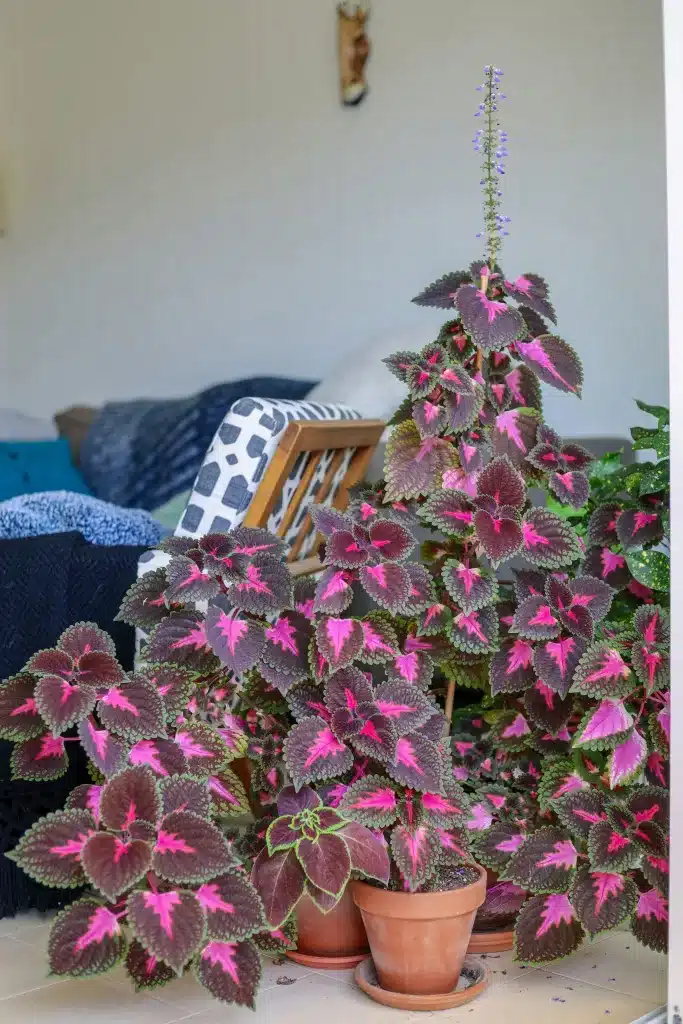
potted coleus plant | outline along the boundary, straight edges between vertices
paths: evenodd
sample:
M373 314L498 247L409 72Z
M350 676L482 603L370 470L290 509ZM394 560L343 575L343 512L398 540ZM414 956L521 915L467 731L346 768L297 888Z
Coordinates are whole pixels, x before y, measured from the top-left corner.
M476 715L457 714L457 730L451 737L454 776L462 785L470 800L471 808L466 825L474 844L479 834L486 831L496 822L508 821L525 825L539 817L536 787L541 776L539 755L532 752L522 759L494 747L491 731L486 722L486 710L481 708ZM487 868L487 892L485 902L478 911L469 948L470 953L498 952L513 948L513 925L528 894L512 882L500 880L496 871L480 856L480 860Z
M248 749L249 725L229 710L238 680L208 645L207 618L216 648L235 651L237 640L246 636L257 653L266 640L266 623L253 591L277 592L277 607L293 604L292 580L282 560L282 543L264 531L243 529L231 535L213 535L194 543L171 538L164 543L173 556L167 569L143 576L128 592L120 615L125 621L151 630L141 669L126 674L116 660L112 640L95 625L80 622L63 633L54 649L37 652L18 675L0 685L0 735L14 743L11 761L15 777L48 782L67 771L69 743L80 743L87 753L96 782L73 791L65 809L38 821L10 855L30 876L54 887L85 889L84 895L55 919L49 938L49 964L54 974L78 976L105 971L121 961L138 989L163 984L192 967L202 985L223 1001L252 1006L260 975L258 947L286 949L295 941L292 929L269 930L261 901L226 835L231 817L249 811L245 790L230 764ZM193 604L210 596L218 602L205 617Z

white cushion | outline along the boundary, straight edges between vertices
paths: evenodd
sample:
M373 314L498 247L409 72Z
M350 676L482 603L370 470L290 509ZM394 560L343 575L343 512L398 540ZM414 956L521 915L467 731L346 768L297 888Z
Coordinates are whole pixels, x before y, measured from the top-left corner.
M398 350L417 351L435 339L437 332L432 325L427 324L422 327L414 327L408 330L389 332L354 352L347 353L340 361L310 393L307 400L314 402L330 402L348 404L358 411L363 418L388 420L407 395L406 386L392 374L382 360Z

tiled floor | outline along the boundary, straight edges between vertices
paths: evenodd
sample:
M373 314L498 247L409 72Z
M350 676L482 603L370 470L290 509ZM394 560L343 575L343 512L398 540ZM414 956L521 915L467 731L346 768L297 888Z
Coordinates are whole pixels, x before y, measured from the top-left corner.
M485 957L492 978L488 992L473 1003L457 1010L428 1014L407 1014L376 1005L354 986L351 972L316 972L283 960L267 961L256 1012L218 1004L188 976L150 995L135 995L121 969L91 980L62 980L46 978L44 950L48 927L43 918L26 916L19 919L0 921L0 1019L15 1024L71 1024L82 1014L89 1024L168 1024L185 1020L197 1024L296 1024L313 1019L329 1024L406 1024L433 1016L446 1024L527 1024L552 1020L558 1024L630 1024L666 1001L666 959L641 948L627 932L617 933L603 938L556 965L554 971L520 968L509 953Z

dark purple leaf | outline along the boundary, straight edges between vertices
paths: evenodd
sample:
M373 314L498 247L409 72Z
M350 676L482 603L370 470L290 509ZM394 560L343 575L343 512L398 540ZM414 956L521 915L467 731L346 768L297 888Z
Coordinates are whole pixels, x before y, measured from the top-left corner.
M452 641L457 648L466 653L476 654L492 652L496 649L499 629L498 617L494 608L489 606L467 614L463 611L454 614L449 634Z
M610 821L604 820L591 825L588 840L588 851L591 869L599 872L618 873L630 870L637 865L642 855L642 851L634 840L616 829Z
M554 308L548 297L548 287L546 281L538 275L531 273L519 276L514 282L505 280L504 285L506 293L541 316L556 323L556 316Z
M614 929L635 911L638 900L638 891L633 880L620 874L599 872L593 872L583 869L577 877L571 895L571 900L580 921L587 932L592 936L604 931Z
M562 504L568 504L575 508L582 508L588 500L590 489L588 479L585 473L576 471L556 472L549 477L549 486Z
M38 738L45 733L45 723L39 715L35 697L36 681L30 674L22 673L11 678L0 684L0 738L14 742Z
M638 940L648 948L661 953L667 952L669 923L668 901L657 888L639 894L636 910L631 919L631 930Z
M341 531L349 531L351 527L351 522L348 517L334 508L322 505L312 505L309 512L317 531L326 537L330 537L335 533Z
M263 528L239 526L230 533L235 546L234 551L252 557L265 555L279 559L284 556L286 548L284 541Z
M303 894L305 886L305 875L294 850L281 851L269 856L268 851L264 848L255 859L252 870L251 880L263 903L266 919L271 929L281 928Z
M562 391L580 396L583 382L583 372L581 363L576 353L568 344L558 337L546 334L527 341L516 341L516 349L520 359L543 381Z
M541 391L538 380L535 374L525 366L517 365L505 377L505 384L515 405L523 407L536 409L540 412L542 405Z
M266 640L263 624L251 618L241 618L226 597L220 597L208 607L206 619L206 637L212 649L226 668L238 675L243 673L254 666L263 653Z
M137 891L131 894L127 901L128 922L137 940L152 954L180 974L187 963L200 947L205 931L205 915L194 893L172 890L168 892Z
M188 774L169 777L162 780L158 787L162 803L161 814L165 816L177 810L190 810L204 818L210 818L212 810L211 796L206 782L197 780ZM149 820L155 821L158 819L154 818Z
M363 825L353 821L346 824L340 834L349 852L352 870L359 872L362 876L380 881L384 884L388 883L390 872L390 860L384 839Z
M163 567L146 573L129 588L124 597L116 619L138 628L150 630L170 613L163 595L167 585L166 573Z
M411 737L403 736L397 742L395 759L393 763L385 765L387 772L396 782L421 792L441 792L443 784L442 762L436 744L415 732Z
M222 766L217 775L210 775L206 783L217 813L228 816L245 814L249 812L249 801L243 784L234 771Z
M88 756L102 774L108 777L113 775L124 767L129 751L129 745L113 735L108 729L98 729L96 725L90 717L78 725L78 734L82 745Z
M17 743L13 748L10 761L12 778L38 782L54 780L62 776L66 771L69 763L63 739L59 737L55 737L48 733L39 738L32 739Z
M500 871L506 867L512 857L521 847L525 843L526 836L524 832L516 823L507 821L495 822L490 828L475 834L473 841L475 856L479 862L494 871Z
M525 558L535 566L553 569L566 565L579 558L580 552L577 535L570 525L553 513L541 508L533 508L526 513L521 525L523 537L522 550Z
M327 722L315 716L304 720L291 728L284 745L285 762L295 785L299 787L307 783L335 777L351 768L354 758L348 747L338 741Z
M277 671L291 676L293 682L305 678L308 673L308 650L313 631L313 627L307 618L299 612L291 611L281 614L273 625L267 627L265 631L266 642L260 657Z
M70 888L83 885L84 877L80 860L83 846L94 830L94 819L89 811L74 809L53 812L40 819L26 831L15 848L7 856L16 863L32 878L44 885L62 888Z
M169 967L147 951L140 943L134 940L130 946L126 958L126 972L133 983L136 992L157 988L162 986L173 980L176 976L175 972Z
M337 710L356 711L360 704L371 702L374 698L373 689L364 673L354 667L350 666L339 670L331 675L325 687L325 702L328 709L332 712Z
M526 458L534 447L539 419L539 414L535 409L527 408L515 408L499 414L496 418L492 433L492 444L494 456L507 456L515 466L521 466Z
M254 1008L254 1002L261 976L261 960L257 947L250 941L231 943L209 941L204 947L195 963L195 970L198 982L221 1002Z
M434 830L426 826L412 827L405 825L397 825L392 831L390 839L391 850L394 859L408 885L409 891L413 892L432 877L437 867L439 852L438 838Z
M477 493L478 497L486 496L492 498L497 506L510 506L514 508L521 508L526 498L526 483L507 456L500 456L493 459L478 477Z
M125 955L126 941L120 921L112 911L100 905L94 899L82 899L62 911L52 922L48 942L48 960L51 973L57 976L69 975L75 977L97 974L109 970Z
M173 613L162 621L150 636L145 652L148 661L161 663L168 662L198 670L205 666L207 657L210 653L203 616L196 612L185 611L181 613Z
M498 589L496 578L493 574L476 566L470 566L469 561L463 562L453 559L448 559L444 564L442 571L442 580L449 594L464 612L469 613L492 603L496 600Z
M190 811L175 811L162 820L153 853L153 868L160 877L175 883L194 884L211 879L233 867L235 862L227 842L218 828Z
M598 642L589 647L582 657L574 674L571 691L596 699L607 697L617 697L626 695L632 688L632 672L618 651L605 642Z
M403 735L419 728L431 718L435 709L432 701L418 690L415 686L393 682L387 682L377 687L374 698L377 707L381 715L393 722L398 734Z
M402 608L403 613L411 617L418 614L435 602L435 592L433 578L424 566L415 562L410 562L403 565L409 577L410 588L408 597Z
M83 848L81 855L81 862L88 881L112 902L122 893L128 890L145 875L151 866L151 847L147 842L136 839L125 839L106 832L97 832L88 839Z
M526 690L536 682L536 676L533 666L534 648L529 642L519 638L511 638L504 640L499 651L495 653L491 662L490 675L492 695L503 693L520 693Z
M203 777L217 773L224 764L231 759L232 755L227 745L216 729L199 720L180 726L176 732L175 741L185 757L188 765L188 769L192 774Z
M573 834L584 840L588 838L592 826L606 818L604 809L605 805L603 796L595 789L587 787L582 789L577 789L567 793L553 803L553 808L561 823Z
M623 589L631 582L632 577L623 554L612 552L609 547L592 547L588 550L584 563L584 572L600 579L615 590Z
M201 568L193 558L182 555L173 558L166 569L166 573L169 583L164 595L169 603L187 603L199 601L206 601L216 596L220 591L219 585L215 578Z
M315 610L330 615L339 615L347 609L353 598L353 575L347 570L332 566L324 571L320 577L316 587L314 603Z
M540 681L525 692L524 703L525 713L535 726L554 735L567 725L572 715L573 699L561 699L558 694L545 683Z
M387 485L385 497L388 502L403 500L428 494L441 484L444 471L455 464L457 456L456 450L450 442L441 438L429 437L422 439L414 422L410 419L394 427L386 447L385 474Z
M547 963L574 952L582 942L584 932L566 893L533 896L522 907L515 925L515 949L516 959L528 964L538 964Z
M533 640L541 640L555 638L560 632L560 623L557 614L546 597L529 597L519 605L515 614L512 629L523 637Z
M226 941L234 941L247 938L263 929L264 925L263 906L256 890L246 877L239 874L225 874L202 885L197 889L195 895L206 916L208 938Z
M247 569L247 579L228 588L227 597L232 604L241 610L257 615L269 614L291 606L293 602L293 586L291 574L286 566L277 558L269 554L256 554Z
M482 290L471 284L464 284L457 290L455 302L462 318L463 325L472 338L474 344L486 352L496 349L502 349L526 334L525 324L520 313L512 309L505 302L489 299Z
M438 436L443 432L446 425L447 415L445 407L431 402L426 397L412 405L412 417L422 437Z
M512 857L505 870L504 879L510 881L532 892L540 893L557 892L566 892L572 884L578 860L578 852L573 843L562 830L550 827L543 827L532 834Z
M162 808L160 796L154 775L150 769L144 766L123 769L104 786L99 801L99 812L104 827L116 832L126 832L134 820L143 820L155 824L160 817Z
M362 637L362 650L357 656L359 660L368 664L381 664L392 660L396 657L398 650L398 641L395 632L389 622L379 616L371 617L361 621Z
M592 513L589 521L587 538L589 544L601 546L617 543L617 521L621 511L620 503L612 502L600 506Z
M619 516L617 522L617 535L625 551L657 542L663 537L663 526L659 515L653 511L625 509Z
M134 745L127 756L131 765L147 765L158 776L163 778L173 774L181 774L188 769L187 762L182 752L176 743L171 740L156 739L158 740L143 740Z
M481 412L484 402L484 392L481 387L477 386L470 392L463 393L457 392L446 395L445 404L449 429L451 433L456 434L468 429L474 425ZM441 382L446 388L450 382L444 380L442 375Z
M380 776L369 775L362 778L347 788L339 805L339 810L344 816L374 829L382 829L395 822L398 815L398 802L395 788L387 779Z
M569 691L573 676L580 660L586 649L586 644L581 640L575 637L562 637L537 646L534 652L534 668L539 678L564 699Z
M156 686L142 676L133 676L120 684L110 687L98 702L97 712L103 726L115 733L132 741L147 739L163 738L166 734L166 716L164 702Z
M452 309L455 303L455 297L460 286L471 279L469 271L460 271L445 275L428 286L412 300L416 304L422 306L432 306L443 309Z
M431 495L420 509L421 518L450 536L462 537L469 533L473 524L474 512L471 501L467 495L460 491L454 490L438 490Z
M180 714L185 710L193 688L191 677L187 671L174 665L151 665L145 667L132 678L146 678L156 689L161 697L168 720L172 722Z
M318 888L334 897L339 898L350 876L351 862L347 846L341 835L334 833L320 833L316 839L303 838L298 842L296 853L308 880Z
M332 671L350 664L353 660L359 656L364 644L364 632L359 621L351 618L340 618L328 616L321 616L318 622L316 630L316 639L320 652L328 663Z

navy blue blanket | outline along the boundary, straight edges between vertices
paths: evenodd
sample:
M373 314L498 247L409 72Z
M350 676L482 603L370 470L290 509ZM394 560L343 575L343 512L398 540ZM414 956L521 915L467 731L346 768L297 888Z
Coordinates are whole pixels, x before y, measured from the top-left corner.
M305 398L317 382L274 377L256 377L213 386L189 398L172 400L142 400L106 404L89 429L81 450L81 469L88 486L97 497L122 506L154 510L182 492L190 489L216 431L234 402L244 397L299 400Z
M144 548L132 545L100 546L88 544L78 532L0 541L0 601L3 611L0 621L0 680L20 671L32 654L41 649L52 647L66 628L78 621L94 621L112 636L122 665L126 669L132 669L134 650L134 630L114 619L126 591L136 578L138 559ZM89 781L86 759L79 744L69 744L70 765L67 775L55 781L42 783L11 780L9 760L11 744L0 740L0 918L28 909L46 910L71 902L76 896L73 890L51 889L34 882L2 854L15 846L23 832L46 813L62 808L70 791L77 785Z

